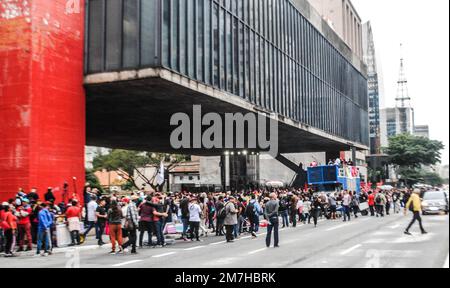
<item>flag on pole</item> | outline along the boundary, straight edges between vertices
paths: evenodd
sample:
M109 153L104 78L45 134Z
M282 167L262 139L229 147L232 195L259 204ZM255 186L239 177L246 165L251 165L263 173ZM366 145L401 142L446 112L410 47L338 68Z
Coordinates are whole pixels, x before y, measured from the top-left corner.
M165 170L163 161L161 161L159 172L156 179L157 180L157 184L160 185L161 185L165 182L164 171Z

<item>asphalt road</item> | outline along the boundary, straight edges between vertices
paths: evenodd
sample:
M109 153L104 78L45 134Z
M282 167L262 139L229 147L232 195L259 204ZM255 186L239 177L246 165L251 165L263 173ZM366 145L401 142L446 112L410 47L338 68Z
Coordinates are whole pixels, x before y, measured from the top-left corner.
M222 237L209 236L202 242L178 242L174 245L163 248L138 249L139 254L109 255L109 246L99 248L94 245L83 246L77 249L70 248L59 249L57 253L48 257L33 257L26 255L13 258L0 258L0 268L19 267L62 268L66 267L99 268L150 268L154 267L183 268L218 268L222 267L235 268L246 267L259 268L305 268L314 267L332 268L336 267L363 268L439 268L448 267L449 241L449 216L424 216L424 224L429 234L421 235L418 226L413 227L413 237L402 234L411 216L395 215L383 218L360 217L344 224L341 220L331 221L320 221L318 229L309 224L298 227L283 229L280 233L280 248L265 248L265 230L256 240L245 234L234 243L226 243Z

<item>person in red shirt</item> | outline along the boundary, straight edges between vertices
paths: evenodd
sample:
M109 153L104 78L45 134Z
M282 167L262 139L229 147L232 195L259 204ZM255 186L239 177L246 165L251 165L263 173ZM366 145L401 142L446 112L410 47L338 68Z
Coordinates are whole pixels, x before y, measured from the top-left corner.
M29 201L25 199L22 201L22 205L18 206L16 210L18 215L18 241L19 247L18 252L24 251L25 236L27 240L27 247L26 251L32 251L32 246L31 225L30 216L32 212L32 208L28 205Z
M78 205L78 201L76 200L72 200L71 205L66 211L66 217L68 225L68 227L71 237L71 243L69 246L81 245L80 232L81 209Z
M10 207L8 203L4 203L4 210L3 217L1 220L3 224L2 224L4 231L6 240L5 249L5 257L12 257L14 256L13 252L15 248L16 237L15 237L17 229L17 218L12 212Z
M371 216L375 216L375 196L371 190L368 194L369 194L368 198L368 202L371 215Z

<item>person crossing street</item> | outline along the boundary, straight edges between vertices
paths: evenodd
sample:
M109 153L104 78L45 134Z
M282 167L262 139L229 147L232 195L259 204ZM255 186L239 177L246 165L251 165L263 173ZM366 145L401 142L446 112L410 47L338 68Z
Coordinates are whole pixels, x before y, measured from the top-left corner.
M421 215L422 209L422 205L420 197L420 191L419 189L415 189L411 195L411 196L405 206L404 213L406 217L408 210L408 209L413 212L413 218L412 220L406 229L404 233L407 235L412 235L410 232L411 227L413 226L416 221L418 220L422 235L423 234L427 234L427 233L423 226Z

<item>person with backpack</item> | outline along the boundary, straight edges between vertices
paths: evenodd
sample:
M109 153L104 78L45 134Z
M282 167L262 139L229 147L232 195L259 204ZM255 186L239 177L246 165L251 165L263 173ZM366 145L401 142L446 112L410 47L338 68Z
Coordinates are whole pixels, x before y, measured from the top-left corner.
M281 195L280 200L279 209L279 213L282 219L282 228L289 227L289 210L288 212L289 206L289 200L287 196L283 195Z
M255 194L252 194L249 202L247 205L245 212L246 216L248 219L250 223L250 227L249 231L253 237L254 238L258 237L257 236L256 234L259 230L259 216L262 211L262 209L258 202L257 202Z
M383 193L381 192L379 192L375 197L376 213L376 217L384 217L384 210L386 203L386 199Z
M236 205L236 199L232 196L229 197L229 202L224 206L223 210L225 210L225 216L223 224L224 224L226 231L226 239L227 243L231 243L234 242L234 237L233 233L235 225L237 225L237 217L238 211L235 205Z
M358 195L356 193L350 192L350 195L352 199L351 204L351 209L353 212L355 218L358 218L358 212L360 212L359 209L359 204L360 204Z
M404 233L404 234L408 235L412 235L410 232L410 230L413 225L418 220L422 235L423 234L427 234L427 233L423 226L422 221L421 215L422 209L422 202L420 198L420 193L422 192L418 189L415 189L411 195L410 196L408 201L405 206L404 213L406 217L407 213L409 209L413 214L413 218L412 220L406 229Z

